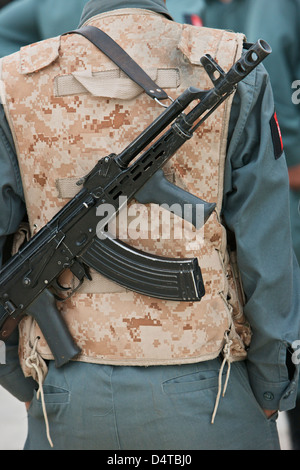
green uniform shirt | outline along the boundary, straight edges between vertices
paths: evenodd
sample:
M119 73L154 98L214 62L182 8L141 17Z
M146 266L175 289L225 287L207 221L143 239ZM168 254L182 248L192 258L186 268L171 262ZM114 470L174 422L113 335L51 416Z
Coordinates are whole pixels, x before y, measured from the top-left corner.
M287 364L291 363L290 349L293 342L299 338L300 326L300 292L297 287L300 281L300 273L293 254L288 213L288 181L285 157L275 158L270 123L274 110L274 105L271 87L264 67L260 66L239 85L233 104L228 140L228 148L225 171L223 217L228 227L236 236L239 266L246 295L245 313L253 329L253 337L247 360L250 382L258 402L263 408L285 410L295 407L298 374L293 367L289 368ZM25 212L22 187L15 150L3 109L0 105L0 208L0 242L2 246L8 234L15 231ZM0 366L0 383L23 401L30 400L32 396L32 382L24 379L17 359L17 336L11 339L7 353L7 365ZM134 4L156 11L164 8L163 0L150 0L126 2L130 7ZM104 12L98 2L94 0L84 12L83 19ZM115 0L114 8L124 8L124 2Z

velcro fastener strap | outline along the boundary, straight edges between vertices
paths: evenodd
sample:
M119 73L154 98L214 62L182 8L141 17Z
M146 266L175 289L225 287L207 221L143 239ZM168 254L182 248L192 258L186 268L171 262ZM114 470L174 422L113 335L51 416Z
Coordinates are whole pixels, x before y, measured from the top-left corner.
M91 42L117 65L131 79L144 89L144 90L151 98L161 100L169 98L165 91L160 88L145 72L113 39L100 29L93 26L84 26L84 27L66 33L63 35L72 34L79 34L85 37Z

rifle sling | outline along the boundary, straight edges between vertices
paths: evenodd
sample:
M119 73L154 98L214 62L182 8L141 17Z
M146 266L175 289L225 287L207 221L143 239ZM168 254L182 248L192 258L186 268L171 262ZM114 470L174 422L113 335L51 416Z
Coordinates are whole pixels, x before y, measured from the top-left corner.
M112 38L100 29L93 26L83 26L85 27L68 32L62 35L73 34L79 34L83 36L91 42L102 52L108 57L124 72L148 94L152 99L163 100L169 98L165 91L160 88L148 75Z

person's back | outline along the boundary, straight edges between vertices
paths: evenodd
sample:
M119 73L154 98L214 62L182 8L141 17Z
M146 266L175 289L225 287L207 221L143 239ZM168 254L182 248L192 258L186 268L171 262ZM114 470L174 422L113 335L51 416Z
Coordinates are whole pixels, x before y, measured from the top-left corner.
M74 449L274 449L279 447L276 432L276 410L293 406L295 387L286 364L298 316L299 293L293 291L293 277L299 277L298 269L293 270L287 207L287 177L284 159L275 155L269 121L274 122L272 93L263 67L259 67L239 86L233 101L218 109L166 168L168 176L196 195L217 202L217 208L204 230L204 242L200 247L184 240L132 240L138 247L164 255L197 255L204 274L206 294L200 303L163 301L117 289L99 280L96 291L82 291L61 306L74 337L84 353L61 369L56 369L51 355L35 324L28 318L21 324L20 353L23 369L29 347L43 356L49 369L43 385L55 448ZM29 46L2 60L3 102L15 138L30 222L34 231L42 227L70 195L70 182L86 173L95 158L121 150L162 111L159 104L134 87L112 62L86 40L75 34ZM205 31L172 23L162 0L93 1L86 6L81 23L102 28L119 42L175 98L188 84L207 89L212 86L199 62L200 56L209 51L227 71L242 52L242 36L222 31ZM13 337L8 353L6 366L0 369L0 383L25 401L30 401L27 449L48 449L40 401L33 394L34 385L20 376L16 356L17 340ZM22 197L18 172L10 186L15 197L7 199L7 192L2 190L2 241L7 235L7 220L12 221L8 230L13 231L25 212L16 209ZM4 140L0 141L2 174L8 176L17 166L6 120L1 118ZM211 418L218 394L219 379L226 362L230 363L228 389L212 425ZM240 272L236 268L231 244L231 265L226 237L226 228L235 234ZM237 297L240 274L244 283L245 299ZM253 328L253 337L245 359L251 337L244 313ZM281 248L274 260L273 251L278 244ZM245 361L231 363L236 356ZM38 95L36 110L31 106ZM40 194L45 205L39 207ZM234 433L226 433L229 424ZM273 203L276 191L276 213Z

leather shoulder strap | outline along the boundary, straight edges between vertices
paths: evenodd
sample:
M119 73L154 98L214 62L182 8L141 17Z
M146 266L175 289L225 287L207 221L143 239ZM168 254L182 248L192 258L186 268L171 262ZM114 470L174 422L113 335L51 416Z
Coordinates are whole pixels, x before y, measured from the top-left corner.
M161 89L129 55L108 35L100 29L93 26L84 26L84 27L66 33L63 35L72 34L79 34L85 37L91 42L108 57L137 84L142 87L149 96L154 99L163 100L169 98L165 91Z

